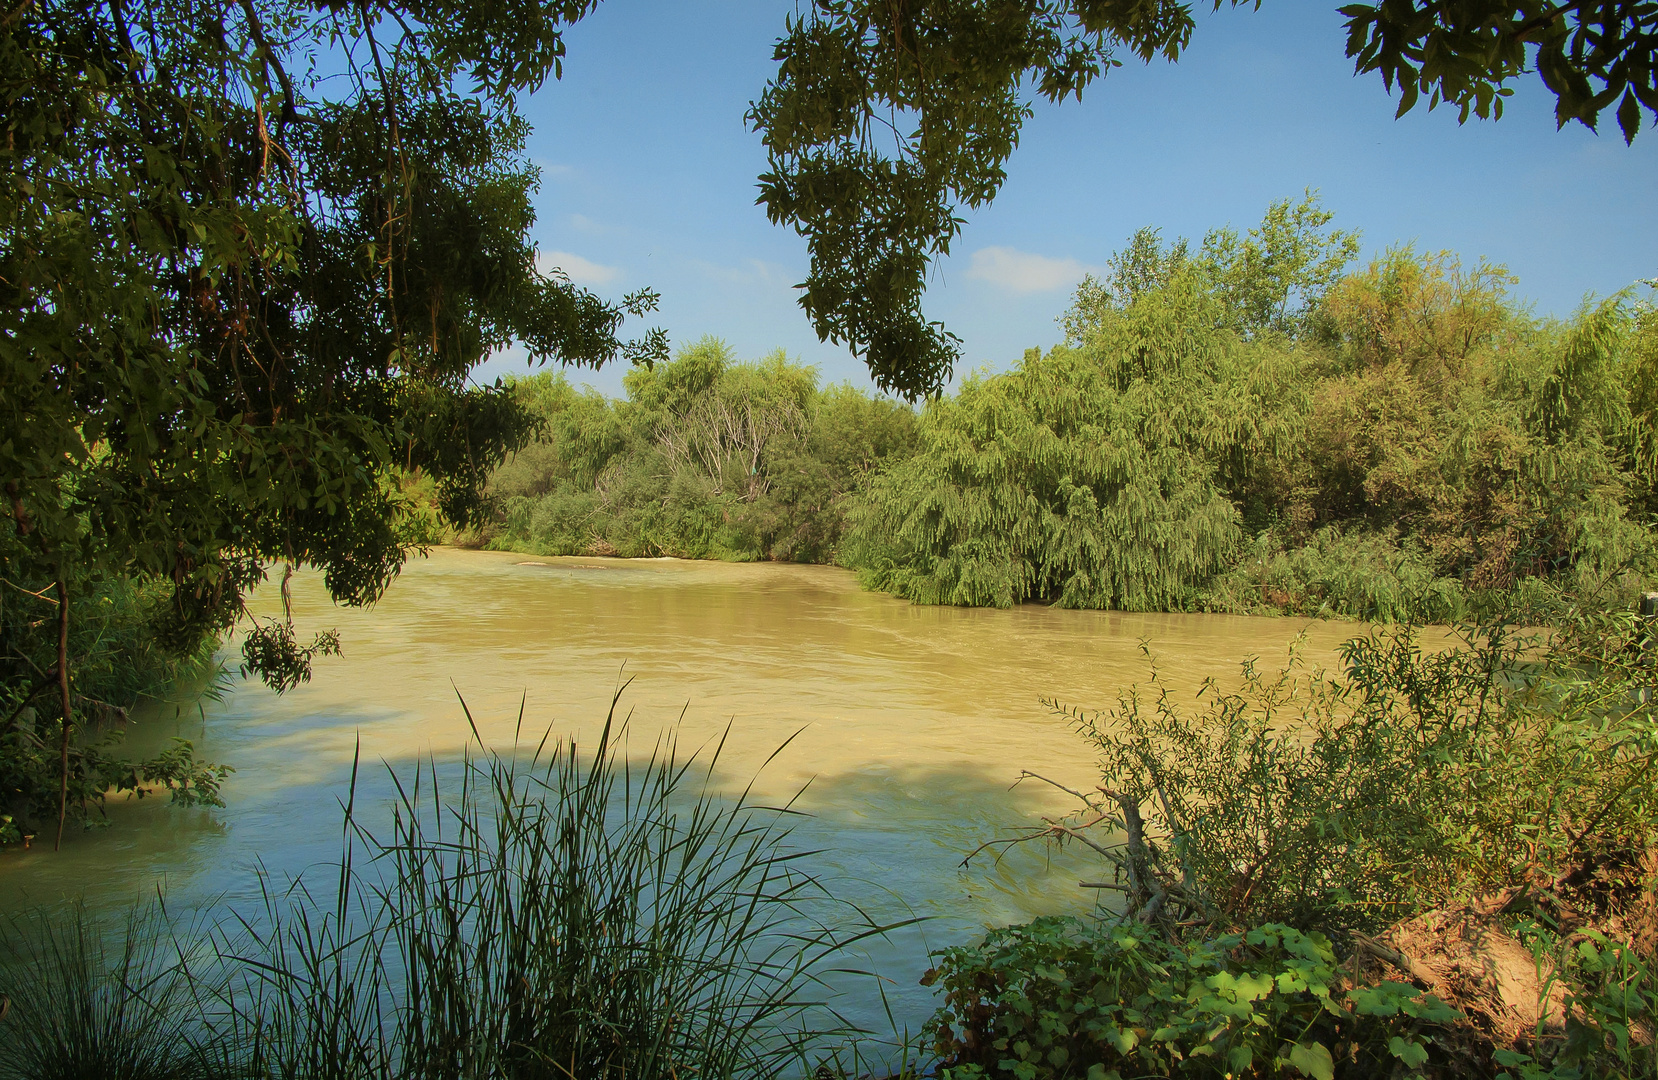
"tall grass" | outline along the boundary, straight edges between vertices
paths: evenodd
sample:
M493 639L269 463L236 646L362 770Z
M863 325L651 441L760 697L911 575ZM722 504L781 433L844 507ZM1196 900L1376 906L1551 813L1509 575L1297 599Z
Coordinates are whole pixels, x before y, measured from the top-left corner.
M429 761L393 778L396 794L390 829L377 836L356 805L356 770L345 812L343 852L329 889L266 881L261 908L222 920L210 936L213 963L171 969L191 993L158 1001L154 1024L113 1026L110 1041L144 1061L189 1062L211 1075L314 1080L620 1079L757 1077L809 1071L811 1050L845 1027L827 1007L821 963L861 933L836 934L823 925L829 894L788 844L791 809L720 797L711 785L721 752L685 755L665 736L642 764L629 759L614 707L593 749L584 753L573 739L478 753L447 769ZM79 1016L76 994L126 1001L129 983L93 966L64 964L63 980L75 993L47 997L0 1026L0 1076L35 1075L40 1030L63 1031ZM51 1075L187 1075L102 1071L100 1051L63 1036L60 1057L76 1066ZM6 992L29 996L15 973Z
M4 975L4 1022L0 1024L0 1078L12 1080L190 1080L210 1076L197 1049L197 997L187 967L168 947L173 941L164 912L158 908L133 908L117 935L105 935L78 903L54 912L36 911L7 920L0 950L0 970Z

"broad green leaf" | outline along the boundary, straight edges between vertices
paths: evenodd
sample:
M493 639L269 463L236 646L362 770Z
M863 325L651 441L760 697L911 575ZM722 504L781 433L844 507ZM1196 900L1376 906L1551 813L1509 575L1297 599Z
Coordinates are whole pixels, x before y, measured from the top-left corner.
M1414 1068L1426 1063L1429 1056L1427 1050L1419 1041L1396 1035L1389 1038L1388 1047L1391 1054L1407 1066Z
M1321 1043L1297 1043L1291 1049L1289 1056L1290 1064L1305 1076L1311 1077L1315 1080L1333 1080L1334 1073L1333 1060L1330 1051Z

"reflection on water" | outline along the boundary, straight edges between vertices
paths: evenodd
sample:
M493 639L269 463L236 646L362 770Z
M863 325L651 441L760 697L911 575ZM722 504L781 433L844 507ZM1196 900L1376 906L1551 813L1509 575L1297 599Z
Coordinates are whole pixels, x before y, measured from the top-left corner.
M871 960L894 979L899 1011L913 1026L929 1009L927 994L915 985L928 948L963 939L977 927L1090 904L1075 882L1085 866L1029 849L961 871L961 857L984 840L1065 805L1034 785L1009 788L1023 767L1075 786L1090 783L1089 751L1040 698L1104 708L1122 686L1146 676L1141 641L1149 642L1167 686L1192 690L1207 676L1230 676L1248 655L1274 664L1304 627L1309 658L1326 663L1354 625L1238 617L1077 612L1030 606L1007 611L919 607L859 590L850 573L826 567L571 559L439 549L410 565L379 606L367 611L332 608L314 574L295 577L295 613L302 634L338 626L345 655L317 662L314 681L279 698L257 685L238 684L225 701L140 724L131 739L137 752L177 734L194 739L207 758L236 765L223 811L177 811L154 799L111 804L111 828L66 839L65 849L0 852L0 910L77 894L102 907L164 889L172 905L253 898L256 866L283 878L329 862L339 851L341 806L355 752L365 764L358 805L385 809L392 796L384 765L406 772L420 756L458 756L470 737L460 698L491 745L510 745L519 726L532 743L547 729L591 743L618 688L634 746L646 753L667 728L677 727L681 749L712 745L729 729L716 781L733 793L752 782L760 800L788 800L811 813L795 833L839 892L882 917L933 916L922 929L871 947Z

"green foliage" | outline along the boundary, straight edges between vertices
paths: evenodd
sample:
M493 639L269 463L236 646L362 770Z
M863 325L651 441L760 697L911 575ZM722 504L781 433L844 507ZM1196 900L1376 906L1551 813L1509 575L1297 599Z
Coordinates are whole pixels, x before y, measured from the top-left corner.
M1300 546L1287 547L1279 530L1265 531L1245 546L1234 565L1216 579L1199 605L1212 611L1267 612L1323 618L1345 616L1376 622L1450 623L1467 615L1468 605L1460 581L1440 575L1424 550L1410 541L1402 543L1391 533L1343 532L1340 526L1330 525L1316 531Z
M845 344L865 358L878 387L912 397L939 392L959 356L959 341L920 312L925 276L932 259L946 255L962 224L955 206L979 207L991 202L1005 178L1003 166L1030 111L1022 93L1027 84L1053 102L1076 95L1116 63L1111 46L1121 44L1146 60L1157 54L1173 60L1188 42L1194 22L1187 7L1179 3L1054 0L1018 5L989 5L953 0L898 6L864 0L824 0L789 22L776 50L778 72L748 115L768 149L768 170L760 179L760 200L772 222L790 225L807 238L812 265L800 300L821 338Z
M9 8L0 20L0 479L10 528L0 548L0 576L37 596L51 590L71 618L84 613L81 590L100 597L129 583L156 602L148 624L168 662L212 648L244 613L244 599L275 561L319 567L334 600L372 604L440 518L462 526L482 518L485 475L532 432L535 419L499 387L469 388L466 374L489 353L517 340L534 360L596 366L619 354L648 362L666 351L660 331L630 342L617 336L624 318L655 307L649 290L609 303L535 267L530 196L536 184L515 99L560 69L564 28L589 12L594 0L324 4L298 0L165 0L144 6L40 0ZM38 682L63 681L60 742L66 748L99 674L81 667L129 662L112 651L75 647L41 661L63 628L41 620L7 623L0 701L30 700ZM282 689L304 680L331 637L306 646L284 625L258 624L245 636L244 668ZM401 489L410 473L433 485L425 505Z
M66 816L90 828L108 823L101 813L109 793L129 793L140 798L166 790L172 804L180 806L224 806L221 785L233 768L199 760L189 739L174 738L170 747L145 761L134 761L116 755L124 738L121 729L100 731L81 730L70 742ZM60 808L60 753L57 724L46 725L24 714L0 736L0 824L0 844L27 842L28 838L49 833L55 828Z
M71 593L69 652L75 674L72 704L77 721L65 738L56 669L57 598L50 582L4 580L0 589L0 759L0 843L15 843L53 828L60 813L91 826L104 822L100 811L109 790L145 795L158 788L170 790L174 803L222 805L219 785L230 769L198 760L190 743L183 740L148 761L135 762L118 755L131 709L213 693L218 673L215 639L197 637L174 643L167 638L169 588L121 575L100 581L79 581ZM61 772L67 743L68 773Z
M1032 599L1079 607L1266 612L1428 621L1504 613L1549 622L1565 615L1553 593L1615 609L1628 603L1658 567L1658 548L1644 522L1655 511L1650 426L1657 398L1651 312L1625 295L1588 305L1568 324L1535 321L1509 300L1507 271L1484 264L1466 270L1453 257L1395 250L1355 273L1340 273L1357 247L1310 195L1274 205L1248 235L1216 230L1198 250L1141 229L1100 278L1085 280L1064 320L1067 342L1044 355L1033 351L1010 373L966 379L957 395L927 404L916 457L892 462L854 503L843 561L859 569L866 584L919 602L1006 605Z
M1310 190L1294 206L1286 200L1272 204L1260 224L1241 239L1233 229L1219 229L1206 236L1201 256L1234 323L1248 334L1270 331L1293 335L1305 330L1318 312L1324 298L1359 252L1359 234L1340 230L1324 232L1334 214L1321 208Z
M674 555L693 558L831 560L840 544L846 499L880 463L910 453L914 438L914 412L901 405L839 385L820 390L815 371L790 362L780 351L752 364L737 363L725 343L710 338L682 348L671 363L632 369L624 380L628 399L615 402L573 389L561 375L513 381L513 393L544 421L541 437L509 458L491 477L489 490L500 508L497 523L482 536L492 546L550 554Z
M1626 142L1631 142L1641 126L1642 110L1658 115L1658 32L1650 6L1630 0L1596 5L1556 6L1510 0L1489 0L1453 5L1409 2L1376 5L1356 4L1341 8L1349 31L1347 51L1360 72L1380 71L1390 91L1397 81L1400 91L1399 116L1412 109L1422 94L1430 94L1429 109L1443 102L1456 106L1464 123L1471 113L1484 119L1501 117L1509 80L1534 70L1557 99L1556 117L1559 127L1574 119L1595 130L1602 112L1616 104L1616 119Z
M1088 351L1059 349L1045 357L1029 355L1014 376L966 381L955 398L931 403L923 415L921 451L878 477L858 513L853 560L866 584L919 602L1006 606L1034 597L1065 606L1160 610L1184 606L1193 587L1218 571L1239 540L1238 513L1220 490L1200 442L1214 430L1186 422L1204 406L1180 393L1188 379L1136 380L1123 389Z
M1101 757L1101 793L1085 797L1077 815L1037 833L1094 846L1117 872L1118 887L1148 920L1227 927L1277 920L1340 937L1354 930L1373 932L1427 908L1473 901L1536 880L1563 880L1587 863L1614 891L1640 890L1646 851L1658 838L1658 805L1649 778L1658 758L1658 725L1649 702L1639 644L1648 630L1631 617L1588 620L1540 655L1536 642L1487 630L1441 652L1424 650L1411 627L1355 639L1344 646L1345 673L1308 672L1297 658L1270 678L1246 663L1241 687L1229 692L1210 684L1189 708L1157 683L1131 688L1104 714L1066 710Z
M1109 281L1085 281L1065 324L1072 341L1044 355L1031 351L1011 374L966 380L956 398L931 402L923 415L921 453L881 475L859 508L855 556L866 584L921 602L1007 605L1035 597L1065 606L1159 610L1192 606L1202 588L1233 559L1243 538L1241 515L1227 489L1245 483L1256 459L1287 451L1298 409L1290 359L1274 341L1247 342L1236 327L1252 318L1279 318L1304 260L1291 272L1252 240L1216 239L1216 253L1190 259L1182 243L1163 250L1154 234L1143 231L1114 263ZM1325 221L1308 198L1297 211L1275 206L1262 233L1293 219L1301 231L1295 245L1340 261L1346 240L1317 233Z
M791 226L808 240L811 264L800 301L822 339L845 344L865 358L879 387L913 397L940 393L960 355L960 340L921 312L926 275L934 260L947 255L963 223L958 210L990 204L1006 178L1005 167L1037 95L1055 104L1082 92L1121 63L1117 53L1175 61L1189 44L1195 25L1188 5L1160 0L1046 0L994 5L971 0L932 0L894 5L873 0L818 0L789 21L775 51L776 73L747 116L768 147L768 170L760 176L761 200L772 222ZM1359 72L1381 71L1387 88L1399 85L1401 116L1427 92L1431 107L1449 101L1467 116L1500 117L1510 81L1534 69L1557 99L1557 122L1578 119L1593 129L1603 111L1614 107L1625 141L1633 141L1645 113L1658 113L1658 28L1647 0L1551 6L1534 0L1476 0L1454 4L1400 0L1341 7L1349 34L1346 50ZM1256 249L1223 234L1215 238L1251 280L1234 296L1259 322L1283 324L1289 310L1257 289L1259 269L1309 254L1262 236ZM1285 279L1316 287L1340 266L1315 256Z
M1564 1033L1558 1043L1532 1050L1500 1049L1494 1055L1496 1063L1504 1068L1496 1080L1576 1080L1599 1076L1644 1077L1658 1074L1658 1047L1650 1036L1658 1016L1658 976L1652 955L1643 957L1640 952L1595 930L1581 932L1576 946L1562 949L1561 965L1570 988Z
M466 373L490 351L517 339L537 359L596 366L620 352L647 359L662 351L659 336L626 343L616 336L623 317L652 307L648 292L613 305L535 269L529 197L537 178L522 156L526 130L513 99L557 70L563 26L588 12L591 2L342 7L302 3L169 0L133 17L121 3L70 4L47 1L22 5L0 20L0 92L5 138L0 160L0 278L5 293L0 351L0 471L22 567L7 549L6 576L69 579L131 574L169 593L176 638L223 634L272 560L319 566L334 598L349 604L371 603L395 576L407 552L397 473L417 469L433 480L441 514L463 525L479 515L484 474L527 435L533 420L498 388L467 389ZM247 657L257 670L269 649Z
M1348 642L1342 676L1309 673L1295 660L1274 678L1246 663L1238 690L1207 683L1189 708L1153 677L1102 715L1067 711L1100 755L1103 782L1080 798L1079 811L1006 842L1043 838L1093 849L1112 873L1088 886L1122 898L1093 922L1052 918L992 931L979 943L947 949L928 979L944 986L945 1003L928 1028L951 1077L983 1077L1488 1075L1510 1080L1653 1076L1658 934L1658 725L1651 700L1652 622L1630 615L1581 613L1543 643L1486 630L1428 652L1408 627ZM1484 1021L1531 1004L1514 997L1535 964L1545 1001L1535 1032ZM1489 934L1514 946L1519 959L1456 951ZM1383 955L1416 985L1369 974ZM1526 970L1511 989L1489 970L1517 962ZM1431 911L1456 915L1444 923L1415 917Z
M979 943L947 949L926 980L944 988L944 1003L927 1028L948 1080L1001 1076L1024 1080L1150 1076L1223 1077L1302 1076L1325 1080L1333 1077L1383 1075L1396 1068L1413 1071L1428 1059L1431 1040L1421 1027L1456 1019L1453 1009L1406 983L1346 987L1330 944L1322 936L1272 924L1196 942L1174 941L1148 929L1047 916L1022 926L993 930Z

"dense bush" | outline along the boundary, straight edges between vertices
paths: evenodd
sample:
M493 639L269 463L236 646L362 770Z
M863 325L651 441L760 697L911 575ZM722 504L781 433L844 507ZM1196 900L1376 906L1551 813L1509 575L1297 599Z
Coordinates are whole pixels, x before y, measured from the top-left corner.
M1344 646L1344 673L1309 672L1298 658L1271 676L1246 663L1241 687L1227 693L1212 685L1189 707L1153 680L1124 691L1117 706L1102 713L1064 710L1100 755L1104 796L1092 795L1078 818L1050 826L1056 836L1081 838L1109 826L1147 837L1137 854L1116 856L1141 906L1166 891L1159 918L1197 918L1217 927L1278 921L1341 936L1380 929L1413 912L1496 894L1539 875L1554 880L1589 863L1607 888L1638 889L1658 867L1646 867L1648 847L1658 843L1658 786L1649 781L1658 759L1658 725L1644 689L1651 678L1640 649L1648 630L1633 617L1593 620L1594 639L1559 637L1546 651L1530 638L1479 630L1458 647L1426 650L1408 625L1354 639Z
M1658 316L1623 295L1586 308L1567 323L1532 318L1509 297L1510 275L1485 263L1468 270L1450 256L1395 249L1358 272L1340 274L1357 246L1310 202L1276 205L1247 237L1215 232L1196 252L1144 230L1112 261L1104 281L1086 280L1064 320L1068 340L1045 354L1033 350L1009 373L967 379L956 396L931 402L922 414L918 454L892 463L856 502L845 556L869 586L925 603L1006 605L1032 599L1074 607L1275 612L1434 621L1512 609L1517 595L1535 600L1539 580L1618 607L1658 565L1651 534L1658 384Z
M681 350L672 362L628 372L622 402L575 390L560 374L514 381L512 390L544 420L543 437L509 459L491 478L490 489L500 508L498 524L476 538L490 546L548 554L674 555L699 559L829 561L841 539L845 500L881 462L908 454L914 439L914 413L896 402L868 396L845 385L819 388L814 370L791 363L779 352L753 364L737 363L723 342L709 338Z
M538 553L834 561L857 570L864 584L920 603L1005 606L1035 599L1068 607L1296 614L1423 622L1511 615L1551 624L1566 612L1555 600L1623 607L1658 566L1649 523L1658 510L1658 313L1628 293L1586 307L1568 322L1534 318L1508 294L1514 280L1503 268L1399 248L1350 273L1358 243L1309 198L1275 204L1247 235L1218 229L1197 247L1141 229L1099 279L1086 279L1063 319L1066 341L1045 353L1032 349L1009 373L969 375L955 392L912 410L843 385L820 390L814 373L778 355L741 365L713 338L682 348L673 362L629 372L625 401L577 391L556 374L516 381L513 392L544 420L544 435L494 472L495 523L463 540Z
M947 951L938 971L949 996L932 1029L956 1077L1142 1075L1390 1075L1506 1075L1518 1080L1652 1075L1658 1064L1658 783L1658 720L1651 701L1653 627L1635 616L1577 613L1545 642L1480 628L1448 647L1425 649L1408 625L1348 642L1340 675L1309 671L1296 659L1273 676L1248 663L1235 691L1209 683L1188 706L1153 678L1101 714L1062 709L1099 753L1101 784L1079 796L1078 810L1010 841L1044 838L1097 851L1107 872L1091 885L1114 898L1101 922L1042 923L997 932L975 947ZM1259 945L1267 939L1304 960L1299 968ZM1358 1004L1385 993L1393 1012Z
M1458 578L1439 575L1432 558L1412 539L1401 541L1393 530L1344 532L1341 525L1329 525L1314 531L1299 547L1288 543L1281 529L1267 530L1244 544L1232 566L1217 577L1200 598L1200 607L1215 611L1305 614L1320 617L1344 615L1375 622L1449 623L1469 614L1466 591Z
M1457 1014L1436 998L1395 980L1360 986L1346 985L1328 940L1284 926L1270 925L1205 940L1184 942L1141 927L1094 924L1074 918L1047 917L1027 925L994 930L981 942L946 950L926 981L941 984L946 1002L927 1027L936 1053L948 1063L943 1075L954 1080L999 1076L1028 1080L1080 1077L1096 1080L1165 1076L1231 1078L1298 1075L1328 1080L1334 1075L1381 1076L1422 1064L1429 1058L1423 1024L1451 1022Z

